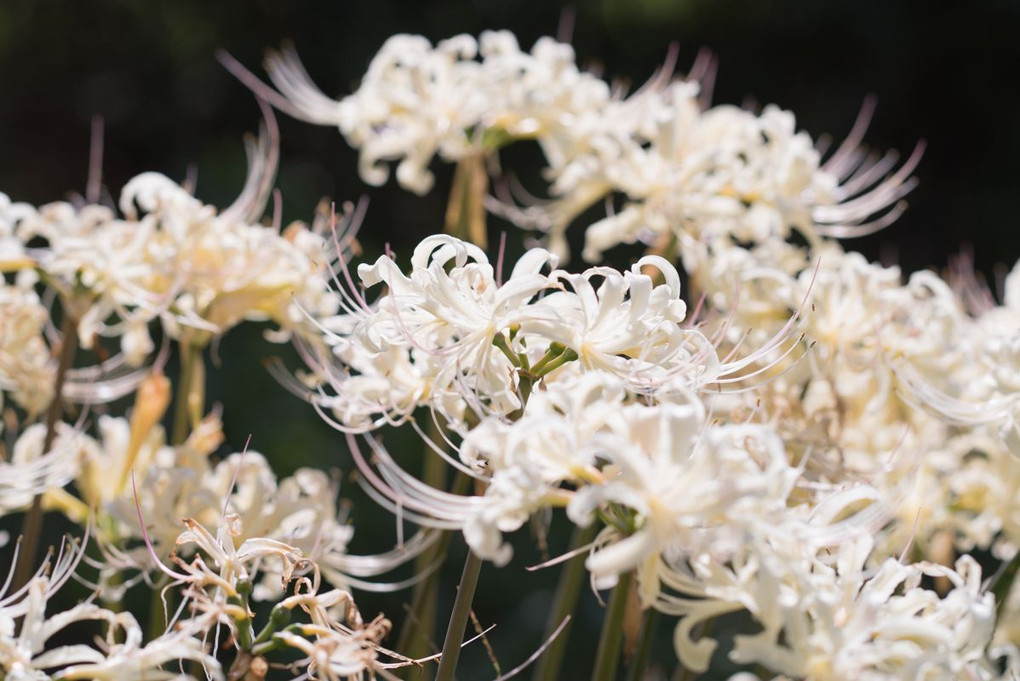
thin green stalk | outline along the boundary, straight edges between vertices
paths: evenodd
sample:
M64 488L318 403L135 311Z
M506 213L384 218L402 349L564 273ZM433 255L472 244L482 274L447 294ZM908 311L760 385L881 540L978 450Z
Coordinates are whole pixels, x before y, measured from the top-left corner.
M62 392L68 371L72 366L78 347L78 318L65 312L62 331L61 348L57 371L55 376L53 397L47 411L45 424L46 428L42 450L43 453L49 452L56 437L56 427L61 418L63 409ZM13 591L27 583L34 571L39 538L42 528L42 494L36 494L31 506L23 521L22 532L22 551L13 582Z
M204 365L202 355L203 346L192 342L186 337L180 341L180 369L174 411L171 442L175 445L183 444L195 424L201 420L205 394L204 378Z
M539 376L545 376L561 366L567 363L578 359L578 353L572 349L568 348L566 350L553 360L545 364Z
M485 213L483 202L488 183L483 154L462 159L457 163L446 209L444 231L463 240L470 241L484 249L486 245ZM431 548L416 559L415 568L418 573L433 567L433 572L415 586L409 612L400 632L398 650L412 658L423 657L432 652L428 647L433 638L438 600L439 570L435 564L445 560L450 541L450 533L445 533ZM445 463L425 445L422 481L435 489L446 490L447 478ZM428 436L439 446L444 446L440 427L433 418L428 425ZM503 351L510 351L501 334L494 342L499 348L499 339L504 341ZM455 487L462 482L459 478L454 483ZM407 673L409 678L414 672L409 669Z
M613 589L606 613L597 649L592 681L611 681L615 679L621 650L623 622L631 585L635 574L631 571L621 575L617 584Z
M443 646L436 681L453 681L467 622L469 615L481 568L482 560L469 550L467 556Z
M488 187L488 174L485 164L485 154L479 153L466 156L458 161L455 170L445 218L445 232L465 241L473 243L483 249L487 248L486 217L484 200Z
M644 618L633 657L630 664L627 679L631 681L643 681L654 640L660 613L652 607L645 612Z
M401 629L397 650L414 660L435 652L429 649L429 644L433 637L436 615L440 569L434 569L429 575L415 586L408 614ZM420 570L431 567L434 562L442 559L446 556L453 533L445 531L430 549L422 554L416 562L416 568ZM409 668L408 679L412 674L413 668Z
M999 570L994 576L989 586L989 590L994 594L996 605L996 614L997 620L1001 617L1016 579L1020 570L1020 551L1017 551L1009 562L1001 566Z
M548 640L556 629L568 615L572 616L575 612L581 591L585 582L585 554L580 554L567 561L562 570L543 639ZM566 651L570 628L569 622L561 633L549 646L539 661L533 676L534 681L557 681L560 677L560 668ZM598 529L598 524L593 522L586 528L578 527L574 530L570 546L571 551L580 549L593 541Z
M440 576L439 564L445 560L453 533L445 531L432 547L415 560L415 569L419 574L428 569L433 570L425 579L415 585L408 615L401 629L397 650L414 660L432 654L435 650L429 647L434 635ZM447 486L446 463L426 446L423 453L424 459L422 481L437 489L445 490ZM467 475L459 474L452 483L451 492L455 494L464 494L470 481ZM439 427L432 421L427 432L428 436L440 447L443 442ZM415 672L409 667L406 678L411 678Z

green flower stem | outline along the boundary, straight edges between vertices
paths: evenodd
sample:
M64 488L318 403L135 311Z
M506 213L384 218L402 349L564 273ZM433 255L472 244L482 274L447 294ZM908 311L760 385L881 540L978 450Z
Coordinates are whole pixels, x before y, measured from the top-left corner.
M415 571L420 574L429 568L433 570L427 577L415 585L408 615L401 628L397 650L414 659L426 656L436 651L430 645L434 635L440 576L439 563L444 563L453 533L444 531L433 546L415 560ZM423 453L424 459L422 481L437 489L445 490L447 486L446 463L426 446ZM450 491L455 494L465 493L471 480L468 476L459 473L454 479ZM440 446L442 441L436 423L430 422L428 436ZM407 678L412 678L415 670L411 666L406 673Z
M488 186L488 173L486 167L486 155L484 151L466 156L458 161L454 173L453 183L448 201L445 219L445 232L458 238L475 244L484 250L487 246L486 219L484 201Z
M68 371L72 366L78 347L78 319L66 311L62 327L62 338L58 366L54 381L53 397L47 411L45 424L46 428L42 450L43 455L51 449L56 435L56 427L61 418L63 409L62 392ZM42 528L42 496L38 493L33 499L31 507L24 518L21 532L22 538L21 557L14 576L12 593L27 583L34 571L38 548L39 538Z
M514 366L521 367L521 357L514 353L510 347L506 336L501 332L494 335L492 343L497 348L503 353Z
M570 559L562 569L554 600L553 607L548 618L544 640L548 640L564 618L575 613L581 590L585 582L585 555L581 554ZM549 646L539 662L533 676L534 681L558 681L560 677L560 669L566 650L570 627L569 622L561 633ZM593 541L599 526L593 522L587 528L575 527L569 550L578 550Z
M1020 551L1017 551L1009 562L1001 567L994 577L988 589L994 594L996 605L996 619L998 622L1002 615L1010 593L1014 583L1020 570Z
M529 371L536 376L544 375L546 366L552 361L560 357L569 348L559 343L553 342L542 357L531 367Z
M253 648L253 652L257 650L259 645L268 642L277 631L289 624L292 617L292 610L277 604L270 612L269 620L265 626L255 639Z
M482 560L469 550L467 556L443 646L436 681L453 681L467 622L469 615L481 568Z
M628 681L643 681L645 672L655 637L659 616L659 612L652 607L645 612L633 659L630 665L627 677Z
M592 681L611 681L615 679L621 650L623 622L631 585L635 574L631 571L620 576L617 584L613 589L606 613L597 649Z
M553 360L547 363L542 367L541 371L533 370L535 374L539 377L545 376L561 366L567 363L578 359L577 351L567 348Z
M438 599L439 576L440 570L435 568L427 577L415 586L408 614L401 629L397 649L403 654L413 659L424 657L434 652L430 647L434 632ZM432 566L437 561L443 560L446 556L453 533L444 531L434 545L416 560L416 570L422 570ZM406 678L414 678L414 667L409 667Z
M195 343L186 336L179 343L181 364L177 389L171 442L175 445L183 444L195 424L201 420L205 396L205 374L202 353L203 346Z
M255 644L251 652L252 655L257 656L264 656L271 652L282 650L287 647L280 638L273 636L267 641Z
M250 616L249 597L253 590L253 584L248 580L238 580L236 587L237 595L228 598L228 603L241 608L245 614L244 617L234 618L237 625L237 642L242 651L250 651L253 645L255 636Z

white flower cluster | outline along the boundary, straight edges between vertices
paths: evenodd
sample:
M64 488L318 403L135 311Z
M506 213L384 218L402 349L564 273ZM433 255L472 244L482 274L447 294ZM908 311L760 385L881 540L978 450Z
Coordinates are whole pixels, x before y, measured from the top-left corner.
M148 324L158 318L172 339L187 334L191 342L202 345L244 320L270 320L280 330L273 338L283 340L307 327L307 315L327 315L336 311L337 302L326 281L339 243L341 250L351 242L349 235L335 242L327 237L330 226L324 215L311 228L296 222L283 231L256 223L263 211L275 172L276 150L265 135L249 151L251 166L245 189L235 203L221 213L196 199L181 185L158 173L145 173L130 180L121 193L119 205L124 218L105 205L59 202L36 207L11 203L0 195L0 227L5 251L0 252L0 267L5 271L19 269L23 288L40 281L58 292L66 313L76 318L81 347L92 349L97 336L120 337L123 362L132 367L140 366L155 349Z
M556 508L590 537L579 549L593 587L623 595L636 578L632 607L675 617L674 648L682 667L705 672L723 637L704 626L723 614L744 613L754 632L731 638L730 661L786 680L999 679L1020 675L1018 561L1020 531L1020 266L1008 277L1002 305L966 271L947 282L931 271L904 276L845 250L829 238L866 233L896 219L918 158L868 157L859 148L869 109L844 144L825 158L785 110L702 106L697 78L672 82L665 71L627 98L576 66L572 48L545 38L525 53L507 32L431 43L417 36L395 36L382 48L356 92L336 103L315 88L292 52L269 58L272 92L233 62L227 63L277 107L310 121L336 124L361 154L361 175L372 184L386 181L392 161L400 184L421 194L430 190L435 156L485 172L482 161L513 140L535 140L545 154L551 199L526 208L487 202L522 227L547 231L550 249L531 248L505 273L479 246L445 233L422 240L405 270L390 253L350 271L347 254L353 237L324 220L280 229L259 224L276 170L275 127L249 148L250 176L237 203L219 212L161 174L140 174L123 189L118 214L106 206L57 203L38 208L0 200L0 395L27 416L27 427L7 427L0 459L0 513L55 509L95 531L102 554L96 594L112 605L132 586L168 579L183 599L164 632L145 643L134 617L87 602L47 617L47 602L77 567L83 549L66 549L53 566L0 593L0 679L181 678L166 669L191 659L211 678L265 678L271 656L281 652L306 679L394 678L390 670L413 662L381 647L388 620L363 621L348 590L391 588L424 581L440 551L435 530L459 530L476 557L503 565L513 558L507 535ZM211 341L244 320L270 321L274 340L293 339L307 369L294 377L277 364L278 377L347 437L366 493L397 516L398 547L374 557L346 553L353 533L328 473L307 468L278 480L266 458L253 450L214 459L223 438L218 417L205 415L202 351ZM619 210L587 228L584 257L595 261L619 243L645 243L650 251L629 266L562 269L566 227L585 209L604 198L622 199ZM375 430L407 423L460 475L451 488L439 488L402 468ZM149 332L157 320L182 357L172 445L161 424L172 398ZM60 419L63 401L106 402L135 393L128 418L104 413L71 426ZM66 627L84 620L105 623L107 639L97 646L54 644ZM101 350L97 336L120 338L118 356L77 369L65 349ZM452 211L480 209L485 177L451 196ZM388 585L373 580L418 558L419 575ZM984 583L974 551L1001 567ZM57 340L48 300L73 336ZM275 604L259 630L252 601ZM425 528L403 543L404 520ZM692 312L681 295L702 299Z
M487 204L519 225L548 232L550 250L529 250L503 283L481 250L449 237L429 237L417 248L405 275L388 255L358 271L364 288L385 284L384 294L369 304L348 276L345 313L324 321L334 357L305 353L312 373L293 385L339 428L353 434L413 419L425 407L453 439L433 448L463 474L476 480L477 494L464 496L430 488L402 469L374 436L367 436L370 459L350 437L369 492L400 517L442 529L460 529L477 555L504 564L512 554L502 535L520 528L533 514L561 507L576 525L601 524L586 565L596 585L605 587L635 570L643 605L679 616L675 647L684 666L705 670L716 642L690 638L694 627L725 612L747 611L764 632L729 651L733 660L804 678L994 677L995 658L1015 668L1016 647L988 653L996 618L972 560L950 569L957 551L988 550L1007 564L1016 553L1018 459L1010 455L1017 416L1013 297L970 316L959 293L932 273L917 273L904 285L899 269L876 266L826 239L880 230L899 216L921 148L898 168L895 155L869 156L859 146L872 110L869 102L849 138L827 157L796 127L793 115L772 105L757 114L728 106L704 107L697 82L656 78L629 97L616 97L600 79L577 71L570 48L543 40L527 55L512 40L485 35L477 42L462 35L433 47L424 39L398 35L381 50L357 92L335 103L316 90L292 53L267 61L276 106L308 121L336 124L362 155L362 176L372 184L386 181L385 161L399 161L398 181L421 194L431 188L430 160L485 156L518 139L535 139L545 154L551 199L523 209L491 201ZM597 261L616 244L642 242L651 252L627 272L600 266L578 274L559 269L567 226L588 206L613 195L623 197L620 209L587 228L584 258ZM927 637L874 628L853 640L821 625L840 598L843 622L887 609L889 619L932 632ZM661 255L679 258L704 303L692 324L679 293L680 274ZM923 575L953 586L946 600L918 585ZM892 558L907 549L932 563L903 564ZM536 67L545 56L557 55L559 69ZM868 603L856 616L853 599Z
M174 568L156 563L183 591L184 600L163 634L143 644L143 633L132 613L112 611L87 601L57 614L46 615L48 601L70 578L84 555L85 548L72 542L64 545L51 573L44 564L25 586L9 594L0 591L0 675L13 681L89 679L115 681L151 679L194 679L191 675L166 670L189 660L200 665L206 679L263 678L270 667L265 657L289 648L304 658L296 663L307 669L307 678L326 680L381 678L396 679L386 670L408 664L379 645L391 626L383 617L364 623L351 595L342 589L323 590L318 566L295 547L271 538L253 537L240 541L242 519L233 513L221 516L215 536L194 519L185 519L175 538L175 546L193 548L190 562L174 554ZM248 601L261 568L268 565L283 565L275 575L276 591L292 595L275 597L277 602L264 626L258 631ZM105 624L105 638L95 647L82 644L54 644L63 630L84 621ZM221 629L229 633L228 639L240 652L226 675L217 658ZM292 621L294 613L302 613L306 621Z
M24 409L31 419L44 412L51 400L56 364L52 360L43 332L49 319L49 313L39 300L38 296L32 288L9 285L0 277L0 390L9 392L14 402ZM3 392L0 392L0 407L2 402Z
M359 168L363 179L373 185L383 184L388 178L387 161L400 161L396 175L401 185L420 194L428 193L435 180L428 167L436 153L447 162L495 149L515 139L535 139L556 149L573 129L613 100L608 86L601 80L576 68L572 47L543 37L529 53L521 51L513 34L504 31L483 33L479 40L464 34L432 45L422 36L396 35L387 40L371 64L358 91L336 103L314 87L293 51L271 56L265 64L271 79L284 97L268 92L268 99L288 113L317 124L337 125L351 145L361 150Z
M620 377L632 390L643 391L670 385L706 386L730 369L720 364L711 343L696 329L682 326L687 307L680 297L679 275L670 263L653 256L641 260L627 272L599 266L577 275L555 268L557 258L540 248L530 251L516 263L506 281L502 283L482 250L449 236L438 235L425 239L414 251L411 274L405 276L388 255L358 269L364 287L386 284L385 293L370 305L351 287L347 314L323 320L334 357L310 358L321 383L307 397L334 414L341 429L366 430L386 422L403 420L423 405L441 413L449 427L462 430L486 414L509 415L523 408L528 386L538 379L554 380L580 372L598 370Z
M279 482L264 456L252 450L226 457L214 465L209 459L223 440L218 418L208 417L181 446L167 446L162 426L140 422L137 405L134 419L101 416L98 421L99 440L63 425L54 447L44 456L40 456L44 428L40 423L27 428L16 443L11 464L0 464L5 477L0 490L0 510L27 507L35 493L44 493L43 504L62 511L82 524L92 515L99 518L98 541L107 561L101 575L104 599L118 602L126 589L154 572L149 551L165 558L176 549L182 517L213 525L226 513L237 519L235 535L238 542L255 537L286 543L317 563L328 582L341 588L385 589L387 585L372 580L416 558L436 537L422 532L390 553L373 556L350 555L346 550L354 532L335 503L339 491L324 471L303 468ZM286 565L268 558L259 567L265 580L255 588L254 597L259 600L279 599L279 579ZM146 492L139 500L132 495L132 474ZM81 499L59 489L73 479ZM146 519L145 531L139 526L138 512ZM137 574L127 580L127 571Z
M865 536L842 547L834 564L816 563L802 583L784 584L784 596L768 610L763 610L764 631L754 636L737 636L732 657L738 662L755 662L784 675L779 678L833 679L864 679L882 681L912 678L949 679L1006 679L995 670L994 657L1007 651L994 650L991 657L985 652L994 623L994 599L980 587L980 568L968 555L958 561L955 569L928 563L905 565L890 557L869 575L865 562L872 545ZM920 585L924 578L947 578L953 589L944 597Z
M697 80L671 82L663 72L626 99L602 80L577 68L573 48L545 37L538 40L530 53L521 50L515 38L506 32L486 32L478 40L462 34L433 46L421 36L397 35L388 40L372 62L357 92L335 102L315 87L292 51L270 57L265 64L276 93L239 67L241 78L283 111L312 123L337 125L350 144L361 151L361 175L369 184L383 184L389 175L384 162L399 160L397 179L405 187L423 195L434 185L428 165L436 154L448 162L491 153L516 140L536 140L545 156L552 200L523 210L506 205L500 209L519 225L547 232L553 252L566 255L565 229L582 211L614 193L625 197L621 211L587 227L585 259L596 262L613 245L639 241L682 252L688 240L719 245L785 239L795 232L815 244L821 235L844 236L867 234L892 222L904 210L898 201L914 187L911 175L921 148L895 173L896 156L870 157L858 147L872 109L869 104L849 138L824 161L806 133L796 131L793 113L769 105L759 115L730 106L703 107Z
M194 679L189 675L168 673L163 667L182 664L186 660L200 664L209 678L224 679L219 662L207 650L201 639L185 629L169 630L163 635L144 644L142 631L134 616L127 612L114 612L89 602L82 603L62 612L46 614L48 602L72 576L84 555L85 547L65 541L51 571L46 564L21 588L8 594L9 580L0 591L0 675L13 681L42 681L50 679L91 679L99 681L138 681L156 678ZM55 645L51 639L59 640L65 630L81 623L99 623L105 626L104 639L97 639L99 648L84 644Z

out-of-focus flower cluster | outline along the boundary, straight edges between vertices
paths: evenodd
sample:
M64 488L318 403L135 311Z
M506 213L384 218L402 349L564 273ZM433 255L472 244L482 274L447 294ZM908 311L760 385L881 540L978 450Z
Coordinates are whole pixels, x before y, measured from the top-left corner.
M486 32L477 40L464 34L433 45L420 36L399 35L390 38L373 60L359 90L335 103L312 84L293 51L271 56L265 64L278 93L267 93L282 110L314 123L337 125L351 145L361 150L361 177L373 185L387 180L386 161L398 161L397 178L401 185L420 194L430 190L434 180L427 166L436 154L448 162L491 153L517 140L536 140L545 156L552 200L521 210L505 205L501 209L520 225L548 232L552 251L566 254L564 233L570 222L588 207L615 193L625 197L622 210L586 228L585 259L597 260L616 243L642 241L674 250L689 238L719 244L785 239L795 232L815 244L821 235L846 236L868 233L891 223L903 208L897 201L914 186L909 177L919 157L915 154L895 174L896 154L870 158L859 146L869 110L849 139L824 161L807 134L795 130L794 114L769 105L758 115L732 106L702 107L698 80L709 68L696 63L688 80L672 81L665 70L627 98L598 77L578 69L571 46L543 38L527 53L508 32Z

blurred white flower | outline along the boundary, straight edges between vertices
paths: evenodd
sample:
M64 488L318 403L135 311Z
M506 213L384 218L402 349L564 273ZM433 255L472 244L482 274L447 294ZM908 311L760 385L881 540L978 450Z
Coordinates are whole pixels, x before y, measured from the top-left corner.
M43 413L51 401L57 365L42 334L49 319L49 312L41 303L37 295L31 288L9 285L0 274L0 390L9 392L14 402L26 410L29 422Z
M512 33L484 31L478 40L462 34L433 45L422 36L398 35L389 38L373 59L357 91L336 102L322 93L312 82L292 50L269 56L265 65L277 93L230 58L221 54L221 60L246 84L279 109L297 118L321 125L337 125L349 143L360 151L359 169L363 179L370 184L382 185L390 175L386 162L397 161L397 180L402 186L419 194L428 193L435 179L428 166L436 154L448 162L490 152L516 139L535 139L554 154L572 128L611 102L610 87L602 80L577 69L572 47L545 37L536 42L530 53L522 51Z
M928 679L991 678L992 668L984 654L994 626L995 609L992 594L982 592L980 568L971 557L962 557L954 569L928 563L906 565L889 558L872 574L864 568L871 546L870 538L862 537L843 546L834 567L818 562L800 585L772 607L779 613L780 626L767 626L761 634L737 637L731 657L739 663L755 663L793 677L821 681L851 678L881 680L924 678ZM943 597L920 586L923 577L940 577L948 580L953 588Z
M61 488L77 476L81 468L82 461L94 445L94 440L64 423L58 423L53 443L49 451L42 451L46 433L46 426L36 423L23 430L14 443L9 460L0 460L0 515L27 508L35 496Z
M582 127L576 134L587 138L551 168L553 201L516 213L524 222L549 233L553 243L562 244L562 233L576 216L605 196L617 191L626 197L622 209L587 228L584 258L597 262L605 251L620 243L666 244L673 239L680 256L688 239L722 246L787 239L794 231L814 246L822 236L861 236L890 224L904 210L898 201L915 186L910 175L920 158L921 147L894 173L897 158L893 152L880 158L868 156L858 147L871 110L866 110L848 140L824 162L806 132L796 132L793 114L770 105L758 115L728 105L702 110L696 85L681 82L648 94L641 99L644 115L595 133Z

